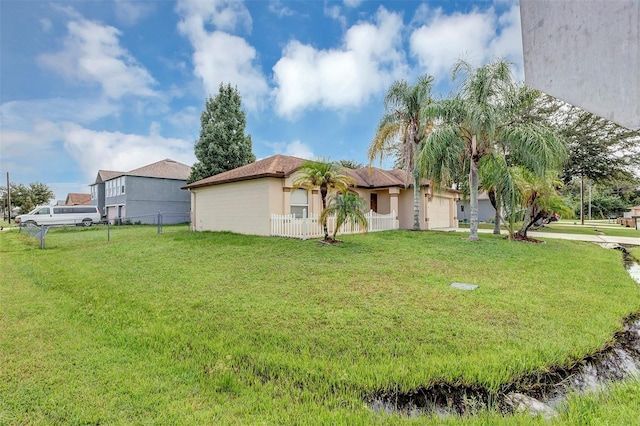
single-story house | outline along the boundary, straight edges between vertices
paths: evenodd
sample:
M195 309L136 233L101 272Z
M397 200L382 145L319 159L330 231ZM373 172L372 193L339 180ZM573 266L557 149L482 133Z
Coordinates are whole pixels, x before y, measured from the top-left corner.
M296 173L305 160L285 155L275 155L250 164L197 181L182 187L191 193L191 226L194 231L226 231L256 235L271 235L271 214L294 214L299 217L304 209L309 215L321 213L322 208L319 190L292 189ZM401 170L384 170L367 167L348 171L357 183L351 190L365 200L370 210L382 214L395 213L401 229L411 229L413 225L413 188L408 186L405 172ZM435 190L429 182L425 181L422 186L422 194L420 198L420 213L421 229L432 229L457 227L456 204L460 194L452 189Z
M166 159L126 172L99 170L95 181L91 186L91 204L99 207L106 219L113 222L125 222L153 224L157 223L159 214L162 214L162 223L167 224L189 222L190 195L181 189L190 174L191 167L170 159Z
M91 205L91 194L75 193L68 193L64 205L70 206L71 205Z

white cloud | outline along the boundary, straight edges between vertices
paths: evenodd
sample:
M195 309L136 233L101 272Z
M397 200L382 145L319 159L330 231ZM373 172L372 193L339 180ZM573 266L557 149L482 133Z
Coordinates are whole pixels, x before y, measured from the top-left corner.
M507 60L515 63L515 78L522 81L524 80L523 53L522 36L521 28L520 11L519 5L514 5L506 12L499 17L499 27L501 30L498 36L493 39L489 46L489 50L494 57L503 57Z
M179 0L176 6L176 10L183 18L179 25L179 29L188 34L200 32L206 32L205 28L209 24L222 31L233 31L237 30L238 26L242 26L247 32L251 31L252 23L252 19L249 12L241 1L233 0Z
M153 2L134 1L122 0L115 0L115 11L116 19L122 24L131 26L150 15L154 10L155 6Z
M238 87L244 104L249 109L256 109L260 106L261 100L268 92L268 86L266 80L259 67L253 63L257 60L257 51L242 38L219 30L209 32L206 28L206 24L213 24L216 28L227 29L235 29L238 24L243 23L250 28L251 18L246 9L240 2L215 1L211 2L191 2L183 1L178 4L177 9L182 18L178 25L179 31L189 39L194 49L193 58L194 74L202 80L207 95L214 95L218 93L220 83L229 83Z
M196 107L190 106L171 114L165 120L176 128L183 130L187 130L197 132L201 125L200 121L201 111L198 111Z
M42 31L46 33L50 32L53 28L53 23L50 19L46 18L43 18L39 20L39 21Z
M120 132L91 130L72 122L53 123L41 121L28 130L2 130L0 134L3 142L3 158L15 164L28 165L27 170L43 170L56 163L57 159L69 156L75 161L84 178L88 182L92 181L99 169L127 171L168 158L190 165L194 163L193 142L175 138L167 138L160 135L160 126L156 123L151 123L148 135L130 134ZM62 153L59 146L63 147Z
M313 159L315 156L310 146L307 145L298 140L288 143L285 142L267 143L267 146L270 146L273 150L273 154L282 154L296 157L306 159Z
M340 22L342 29L346 28L346 17L342 14L340 6L337 5L329 6L325 3L324 12L325 16L327 16L339 22Z
M190 165L195 162L192 143L182 139L163 137L156 133L159 129L152 124L149 135L129 134L120 132L100 131L85 128L75 123L66 122L58 125L60 138L63 142L65 149L77 162L84 175L89 181L94 178L99 169L127 171L168 158Z
M287 16L292 16L296 13L291 9L282 4L281 0L272 0L269 4L269 11L273 13L277 16L281 18Z
M444 14L442 9L430 10L426 7L419 7L413 21L424 23L413 31L410 37L410 49L412 54L417 57L420 67L439 80L450 77L451 68L458 59L462 58L475 62L484 63L496 57L502 57L516 63L516 69L522 69L522 49L520 29L519 6L515 4L506 12L498 17L493 7L483 11L475 9L468 13L456 13L449 15Z
M275 98L278 115L292 118L308 108L318 107L337 109L360 106L373 95L385 90L390 82L406 73L407 67L401 45L402 17L381 7L375 16L375 23L364 22L354 25L347 31L341 49L319 50L295 40L288 43L283 52L283 56L273 67L275 80L278 86L273 92Z
M492 8L486 12L473 11L467 14L456 13L452 15L442 15L442 9L437 9L432 15L429 23L418 28L411 34L410 41L411 52L418 58L420 66L437 79L444 79L448 77L452 66L456 60L462 57L472 60L484 60L486 55L486 48L494 35L494 28L496 24L496 18Z
M4 158L25 158L24 164L30 163L29 159L39 156L45 158L51 155L56 139L59 135L59 129L54 123L48 122L39 122L34 124L28 129L7 129L4 125L0 132L0 137L2 141L2 153Z
M347 7L354 8L358 7L363 1L364 0L344 0L344 3Z
M257 109L260 103L260 98L268 92L268 86L266 80L258 68L254 67L253 63L257 55L256 50L243 39L223 32L216 31L194 42L195 51L193 57L195 72L202 80L207 95L214 95L218 93L220 82L227 82L238 87L244 104L249 109Z
M107 99L83 99L52 98L22 101L10 101L0 105L0 120L3 129L27 130L32 128L34 122L58 122L63 120L81 123L89 123L104 117L116 114L120 111L120 106Z
M91 84L97 84L101 86L105 96L114 99L118 99L128 95L145 96L153 96L157 94L150 88L156 82L146 69L137 63L127 50L120 46L119 39L120 31L114 27L83 19L69 21L67 25L68 34L64 41L64 46L62 50L56 53L44 54L39 56L39 62L48 68L61 74L71 80L77 80Z

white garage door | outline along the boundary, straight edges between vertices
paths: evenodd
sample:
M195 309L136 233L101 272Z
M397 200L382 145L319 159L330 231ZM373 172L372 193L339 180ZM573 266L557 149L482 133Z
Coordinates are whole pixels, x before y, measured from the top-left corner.
M450 221L450 208L451 204L449 199L435 196L427 204L428 228L430 229L447 228L451 226Z

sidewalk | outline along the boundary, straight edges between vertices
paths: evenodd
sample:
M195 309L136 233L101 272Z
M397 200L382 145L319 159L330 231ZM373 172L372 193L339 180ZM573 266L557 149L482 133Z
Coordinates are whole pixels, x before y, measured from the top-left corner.
M632 237L592 235L569 234L546 232L540 232L530 231L527 235L533 238L542 240L549 239L559 239L590 242L601 243L611 243L631 245L640 245L640 238ZM451 232L470 232L468 228L447 228L443 229L435 229L437 230ZM490 229L478 229L478 233L491 233L494 231ZM508 231L502 230L500 233L506 235Z

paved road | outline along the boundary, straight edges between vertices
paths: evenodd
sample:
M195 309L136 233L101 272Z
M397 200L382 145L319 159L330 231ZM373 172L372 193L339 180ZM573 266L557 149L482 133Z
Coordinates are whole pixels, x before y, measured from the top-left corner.
M640 245L640 238L634 237L609 236L599 235L564 234L562 233L540 232L530 231L527 235L533 238L542 240L547 239L560 239L591 242L602 243L613 243L631 245ZM447 228L443 231L469 232L469 228ZM486 229L479 229L478 233L492 233L494 230ZM507 233L506 231L502 231L503 235Z

